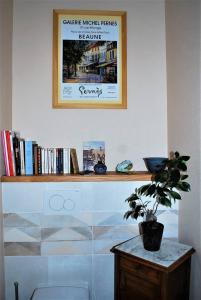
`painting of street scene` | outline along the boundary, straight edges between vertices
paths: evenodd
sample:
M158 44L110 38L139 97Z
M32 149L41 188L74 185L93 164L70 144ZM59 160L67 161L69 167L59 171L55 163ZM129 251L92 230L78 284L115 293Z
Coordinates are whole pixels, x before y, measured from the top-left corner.
M93 41L71 40L63 40L63 83L117 83L117 41Z
M103 163L105 163L105 142L103 141L89 141L83 143L83 170L86 171L94 171L94 167L97 162L100 161Z

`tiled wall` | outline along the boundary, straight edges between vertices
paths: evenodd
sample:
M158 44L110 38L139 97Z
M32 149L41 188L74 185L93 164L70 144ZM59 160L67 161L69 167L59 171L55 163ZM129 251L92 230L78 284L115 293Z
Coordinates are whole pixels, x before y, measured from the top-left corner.
M138 234L138 223L133 220L124 220L123 216L128 207L124 200L128 197L137 185L141 186L142 182L135 183L127 182L102 182L98 183L3 183L4 240L5 258L6 300L14 300L13 281L20 281L20 300L28 300L34 288L42 284L81 284L87 281L90 288L91 300L113 300L113 276L114 268L113 255L109 251L112 246L132 237ZM158 220L165 224L164 237L177 238L177 206L168 211L163 208L159 212Z

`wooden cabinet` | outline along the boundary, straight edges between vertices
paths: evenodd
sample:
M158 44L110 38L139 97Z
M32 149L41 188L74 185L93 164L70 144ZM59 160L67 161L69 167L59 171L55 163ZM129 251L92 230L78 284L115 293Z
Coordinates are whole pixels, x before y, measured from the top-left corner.
M163 240L160 251L153 252L146 251L143 247L141 237L139 236L113 247L111 250L115 255L115 300L185 300L189 299L190 268L191 256L194 251L192 247L168 240Z

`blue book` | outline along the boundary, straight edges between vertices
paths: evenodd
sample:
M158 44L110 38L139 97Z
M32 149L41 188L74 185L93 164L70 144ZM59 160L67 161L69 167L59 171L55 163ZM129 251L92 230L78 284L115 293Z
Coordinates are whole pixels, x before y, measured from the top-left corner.
M33 147L33 141L25 141L25 174L28 175L33 175L33 149L32 151Z

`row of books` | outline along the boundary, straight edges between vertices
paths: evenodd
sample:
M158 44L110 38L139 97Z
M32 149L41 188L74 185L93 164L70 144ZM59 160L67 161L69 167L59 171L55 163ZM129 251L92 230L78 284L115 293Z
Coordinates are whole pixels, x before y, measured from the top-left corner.
M76 149L72 148L46 148L39 146L37 142L20 138L18 133L14 131L6 130L1 130L1 137L3 152L5 171L6 176L27 175L33 175L56 174L62 174L79 173L79 169L76 151Z

